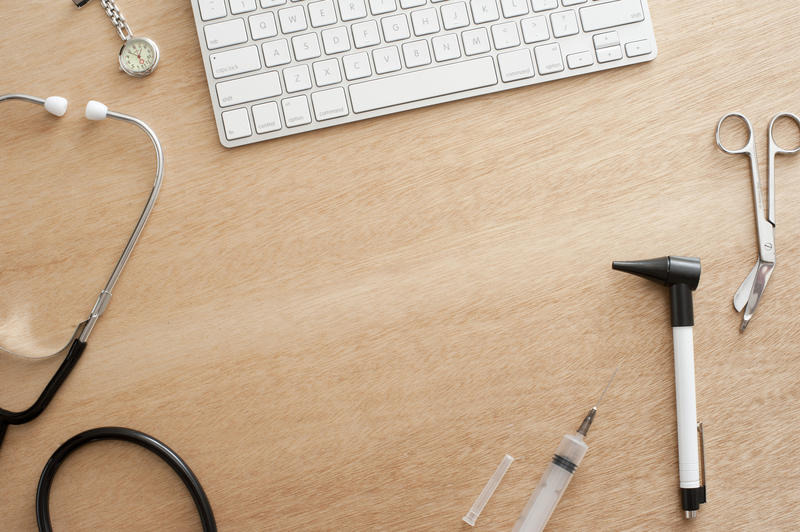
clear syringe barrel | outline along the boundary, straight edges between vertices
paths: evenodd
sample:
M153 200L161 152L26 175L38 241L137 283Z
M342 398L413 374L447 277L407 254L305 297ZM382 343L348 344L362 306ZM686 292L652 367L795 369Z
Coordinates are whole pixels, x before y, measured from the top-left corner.
M539 532L544 529L569 483L577 467L580 463L589 447L584 443L582 433L564 435L552 460L513 528L513 532Z

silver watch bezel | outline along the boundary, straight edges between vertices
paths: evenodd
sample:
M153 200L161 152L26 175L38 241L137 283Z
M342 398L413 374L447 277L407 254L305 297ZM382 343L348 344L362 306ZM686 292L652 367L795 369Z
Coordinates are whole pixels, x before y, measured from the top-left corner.
M158 46L153 40L146 37L131 37L130 39L126 40L120 50L118 58L120 69L127 74L134 77L145 77L152 73L156 68L159 62L160 56L160 52ZM132 71L127 68L123 62L123 53L128 45L129 45L136 41L143 41L150 45L154 51L155 57L152 65L146 70L139 72Z

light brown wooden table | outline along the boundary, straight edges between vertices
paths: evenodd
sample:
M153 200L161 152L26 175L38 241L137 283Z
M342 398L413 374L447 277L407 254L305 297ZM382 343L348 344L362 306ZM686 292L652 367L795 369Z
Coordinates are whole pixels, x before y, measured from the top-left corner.
M800 111L800 10L795 2L651 2L660 56L650 63L400 114L228 151L218 144L189 1L121 1L134 30L159 42L163 55L158 73L143 81L116 71L117 38L96 1L78 13L68 0L40 0L5 4L0 22L3 54L0 92L62 95L71 99L71 112L59 122L26 103L7 104L0 108L3 192L0 198L0 345L39 353L59 348L87 313L119 254L152 182L152 150L138 129L115 122L88 123L81 110L89 97L148 121L163 141L167 158L164 186L153 216L81 361L45 414L28 425L10 428L0 451L0 530L35 530L34 497L39 473L56 446L79 431L103 425L131 426L160 438L182 455L202 480L222 530L468 530L461 520L505 452L518 458L478 521L478 530L510 530L563 433L574 430L617 363L624 362L589 435L590 451L550 523L555 530L798 530L800 516L800 158L780 158L777 171L778 266L750 329L742 335L730 299L756 257L748 163L717 151L712 134L719 115L738 109L754 119L764 164L766 123L776 111ZM64 464L52 491L52 515L56 530L193 530L199 525L191 501L173 472L143 450L112 442L86 447ZM695 300L698 415L705 424L709 500L694 523L685 522L679 507L672 353L666 290L610 269L612 259L647 258L667 254L700 255L705 270ZM22 408L31 402L58 363L0 358L0 406Z

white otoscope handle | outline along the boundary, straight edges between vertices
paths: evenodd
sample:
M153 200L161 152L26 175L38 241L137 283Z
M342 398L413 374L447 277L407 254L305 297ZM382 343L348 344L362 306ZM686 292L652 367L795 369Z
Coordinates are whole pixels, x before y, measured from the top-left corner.
M697 423L694 360L693 337L693 327L689 326L673 327L675 379L678 447L680 488L696 488L700 486L699 456L697 437Z
M548 467L513 528L513 532L539 532L543 530L561 498L575 471L589 448L584 442L581 434L568 435L564 436L557 450L553 460Z

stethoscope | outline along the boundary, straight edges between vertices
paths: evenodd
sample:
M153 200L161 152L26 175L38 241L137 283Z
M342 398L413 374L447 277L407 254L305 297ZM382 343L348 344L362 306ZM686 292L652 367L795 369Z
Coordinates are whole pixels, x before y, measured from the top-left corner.
M86 106L85 115L88 120L99 121L108 117L137 125L145 132L152 142L156 153L156 177L146 204L130 237L114 269L105 286L100 293L87 319L79 324L67 344L57 352L45 357L37 357L27 354L15 353L0 346L0 352L26 358L49 358L66 354L62 363L36 400L29 408L16 412L0 408L0 446L8 426L29 423L42 413L77 363L86 347L88 339L98 320L108 306L115 285L137 242L155 204L163 180L163 153L161 145L156 135L148 125L135 117L111 111L102 103L95 101L89 101ZM63 116L67 112L68 103L65 98L54 96L44 99L22 94L9 94L0 96L0 102L12 100L21 100L44 106L49 113L57 117Z
M57 352L43 357L17 353L0 347L0 353L27 358L49 358L66 354L64 360L36 400L30 407L22 411L14 412L0 408L0 446L8 426L28 423L40 415L50 402L77 363L86 347L88 339L98 320L108 306L115 285L137 242L155 204L163 180L163 153L161 144L152 129L143 121L131 116L111 111L102 103L89 100L85 112L86 119L98 121L108 117L135 124L145 132L152 142L156 153L156 177L144 208L112 273L97 299L87 319L79 324L67 344ZM154 437L132 429L120 427L101 427L83 432L64 442L53 454L43 469L36 494L36 515L39 531L52 532L49 510L49 494L53 479L62 462L73 452L84 445L97 441L112 440L124 441L138 445L153 453L167 463L181 479L191 494L199 514L204 532L216 532L216 524L211 507L199 481L189 467L174 451ZM66 99L55 96L44 99L21 94L0 95L0 102L11 100L21 100L41 105L54 116L61 117L67 112L68 103Z

